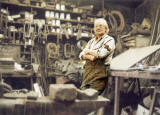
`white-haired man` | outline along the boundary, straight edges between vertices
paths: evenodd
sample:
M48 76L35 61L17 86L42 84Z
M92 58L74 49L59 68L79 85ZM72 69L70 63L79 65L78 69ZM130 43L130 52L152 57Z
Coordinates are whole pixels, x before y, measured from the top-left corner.
M114 38L108 35L109 29L108 25L105 19L101 18L99 18L94 21L94 29L95 37L90 40L89 41L81 53L80 52L79 58L86 61L85 66L82 83L80 88L83 90L83 89L92 88L98 90L99 94L100 95L104 90L106 86L109 67L110 67L110 62L112 58L114 52L115 46L115 42Z

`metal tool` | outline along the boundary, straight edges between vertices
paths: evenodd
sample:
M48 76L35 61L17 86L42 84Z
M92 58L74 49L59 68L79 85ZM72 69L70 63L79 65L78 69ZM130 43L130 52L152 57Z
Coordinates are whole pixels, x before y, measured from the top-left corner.
M69 43L65 43L64 46L64 55L66 58L70 58L71 54L71 47Z
M59 47L54 43L48 43L46 47L47 49L48 54L48 58L57 58L59 51Z

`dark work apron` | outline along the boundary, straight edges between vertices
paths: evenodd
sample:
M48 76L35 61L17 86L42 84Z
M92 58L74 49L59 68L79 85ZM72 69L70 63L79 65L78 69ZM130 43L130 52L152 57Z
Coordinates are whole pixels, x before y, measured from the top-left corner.
M81 88L82 89L91 88L95 89L99 91L103 91L105 89L107 81L107 73L109 73L105 70L107 69L105 64L104 63L105 59L104 58L102 59L97 59L94 61L86 60L85 68L84 72L83 77Z

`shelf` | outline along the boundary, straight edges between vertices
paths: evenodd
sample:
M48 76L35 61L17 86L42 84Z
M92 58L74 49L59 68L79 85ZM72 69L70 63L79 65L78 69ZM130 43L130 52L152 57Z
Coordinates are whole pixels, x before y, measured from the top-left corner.
M60 33L57 32L52 32L47 35L53 35L55 36ZM89 36L87 36L81 35L82 38L89 38ZM75 32L74 34L70 34L68 35L76 37L78 35L75 35ZM63 35L65 35L64 32Z
M23 22L13 21L8 21L9 24L15 24L24 25L26 23L27 24L31 24L27 22ZM32 23L31 23L32 26L36 24Z
M50 18L50 20L60 20L60 21L64 21L64 22L71 22L71 23L89 24L89 25L93 25L94 23L93 22L88 22L88 21L78 21L74 19L70 19L69 21L68 19L60 19L60 18ZM28 22L8 21L9 24L21 24L22 25ZM31 25L36 25L36 23L31 23ZM49 26L52 26L52 25L49 25ZM56 26L56 25L55 25ZM54 27L54 26L53 27ZM58 26L57 26L58 27Z
M15 6L19 6L19 7L26 7L27 8L29 7L30 8L40 9L40 10L49 10L50 11L60 12L60 13L70 13L70 14L75 14L75 15L78 15L81 16L83 13L82 12L74 12L69 10L58 10L54 8L48 8L47 6L46 7L34 6L33 5L26 5L26 4L16 4L16 3L9 3L9 2L4 2L4 1L3 2L0 2L0 3L3 3L3 4L8 4L8 5L15 5ZM95 17L95 18L99 16L93 15L93 14L88 14L87 16L89 17ZM86 23L86 22L81 22L81 23ZM100 18L100 17L99 17ZM87 23L88 23L88 22Z
M63 21L75 23L86 24L88 24L93 25L94 23L93 22L83 21L78 21L75 19L69 19L71 20L66 19L54 18L49 18L51 19Z
M93 31L93 29L91 28L86 28L82 27L81 30L84 31ZM23 25L25 23L21 22L17 22L13 21L15 22L7 22L10 24L19 24ZM60 26L55 25L47 24L49 25L45 24L46 25L50 27L58 28L62 27ZM77 26L73 25L72 24L73 29L79 29ZM34 26L37 25L33 23L30 25ZM21 33L23 33L22 31ZM17 30L17 32L18 32L18 31Z
M12 3L1 1L0 3L11 5L19 6L20 7L24 7L29 8L27 7L32 8L46 10L51 10L57 12L65 13L69 13L79 15L83 14L82 13L70 11L68 10L58 10L54 8L50 8L46 6L46 7L35 6L31 5L24 4L18 3L20 4L16 3ZM92 14L92 16L93 16L93 15Z
M0 43L0 45L9 45L20 46L24 46L26 44L21 44L9 43Z

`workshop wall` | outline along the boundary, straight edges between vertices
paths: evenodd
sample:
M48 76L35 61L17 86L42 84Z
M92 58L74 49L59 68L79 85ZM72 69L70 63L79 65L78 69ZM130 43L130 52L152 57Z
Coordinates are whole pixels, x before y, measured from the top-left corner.
M57 78L64 77L79 83L81 77L81 73L83 69L83 63L79 61L78 57L79 53L86 44L89 39L93 37L93 23L95 18L100 17L104 17L108 22L110 29L110 35L114 37L116 41L116 47L115 56L128 49L131 48L148 46L151 40L151 32L152 24L154 21L154 15L158 7L157 2L150 2L149 0L137 2L137 1L128 2L124 1L123 2L107 0L102 5L102 0L100 3L96 0L90 0L86 2L82 1L76 2L72 0L66 0L62 1L54 0L39 1L33 0L12 0L10 1L6 0L1 2L1 14L0 33L4 35L0 40L1 44L14 45L20 47L20 58L17 62L22 65L22 68L28 68L32 69L32 65L39 67L37 73L41 73L41 77L45 77L43 78L42 83L46 88L47 86L45 85L55 82Z

